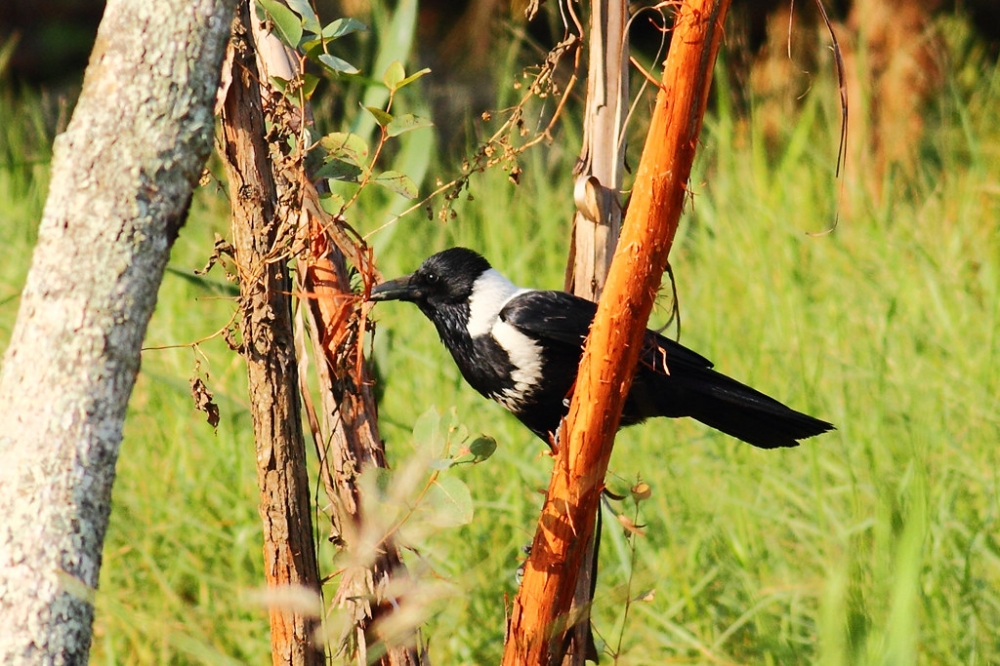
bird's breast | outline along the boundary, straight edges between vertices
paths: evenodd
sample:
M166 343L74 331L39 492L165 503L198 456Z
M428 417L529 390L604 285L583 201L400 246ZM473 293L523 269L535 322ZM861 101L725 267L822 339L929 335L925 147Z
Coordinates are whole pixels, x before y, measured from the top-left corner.
M528 402L542 381L545 360L542 347L533 339L506 322L499 321L493 326L490 336L484 336L487 340L491 340L507 358L509 369L509 385L492 397L511 411L516 413Z
M528 336L508 324L498 321L487 333L466 339L463 344L447 344L463 376L470 385L484 396L494 400L516 414L529 406L542 380L545 362L542 348Z

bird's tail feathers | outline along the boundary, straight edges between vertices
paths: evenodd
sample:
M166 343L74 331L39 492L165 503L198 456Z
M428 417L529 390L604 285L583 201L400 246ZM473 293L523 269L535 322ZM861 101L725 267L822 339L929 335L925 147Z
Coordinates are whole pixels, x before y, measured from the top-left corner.
M833 429L833 425L792 409L772 398L748 386L710 369L704 369L690 376L673 375L672 380L681 384L683 397L681 404L684 414L720 431L757 447L766 449L797 446L800 440L821 434Z

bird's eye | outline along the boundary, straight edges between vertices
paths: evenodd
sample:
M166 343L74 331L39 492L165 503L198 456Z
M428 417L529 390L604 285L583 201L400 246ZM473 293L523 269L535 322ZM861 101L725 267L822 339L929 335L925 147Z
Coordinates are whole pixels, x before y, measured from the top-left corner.
M435 284L438 280L438 276L434 273L426 273L424 277L425 282L429 284Z

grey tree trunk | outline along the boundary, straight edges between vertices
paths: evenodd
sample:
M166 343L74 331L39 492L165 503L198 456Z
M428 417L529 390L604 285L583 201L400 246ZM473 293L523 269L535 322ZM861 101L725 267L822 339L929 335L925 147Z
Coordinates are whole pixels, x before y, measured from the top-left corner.
M55 141L50 191L15 327L0 375L0 664L85 664L90 646L93 605L126 406L139 368L141 345L168 257L211 147L214 97L233 11L233 0L109 0L87 72L81 96L68 129Z

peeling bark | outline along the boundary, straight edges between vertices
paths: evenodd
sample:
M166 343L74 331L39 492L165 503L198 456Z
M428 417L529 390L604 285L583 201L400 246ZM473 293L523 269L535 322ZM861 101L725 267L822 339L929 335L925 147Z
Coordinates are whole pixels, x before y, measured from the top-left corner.
M233 214L232 231L240 288L242 352L247 364L256 450L261 519L263 524L265 576L269 590L300 587L314 594L313 610L272 600L270 606L272 661L275 665L324 664L324 649L316 643L321 608L318 565L314 545L308 479L298 391L298 376L291 316L291 286L286 259L281 258L294 233L276 214L278 195L272 172L250 28L249 4L241 3L233 31L231 76L222 107L224 156Z
M80 97L67 131L55 141L50 190L15 328L0 374L0 571L0 662L5 664L86 663L90 645L93 606L126 407L140 364L140 349L172 243L184 221L191 195L210 150L213 124L212 106L233 6L224 0L152 0L144 3L110 0L101 24Z
M590 49L583 149L580 158L583 169L576 182L574 194L577 212L574 218L570 274L566 290L593 301L598 299L604 286L621 227L622 209L620 198L625 156L622 134L629 101L628 86L628 39L627 34L628 8L625 0L602 0L593 3L589 37Z
M289 146L299 138L290 136L309 122L311 110L295 108L265 83L274 75L286 80L294 79L300 66L287 47L254 20L252 34L240 32L241 63L234 67L232 85L249 86L232 110L259 117L259 126L245 128L256 136L253 149L242 158L253 160L270 203L263 210L274 234L272 259L283 253L295 255L300 314L308 329L314 353L322 424L311 401L305 377L308 356L304 334L299 336L299 383L319 457L321 482L330 502L331 540L340 548L350 549L352 555L339 573L340 584L331 605L347 609L352 621L331 651L352 658L362 665L407 666L430 662L419 649L412 629L400 635L385 635L379 621L393 615L400 601L390 595L389 587L398 594L401 588L393 582L406 575L398 551L389 538L371 553L358 554L358 535L364 527L357 477L365 468L386 466L383 444L379 435L369 367L360 354L360 300L351 288L347 259L370 281L373 269L369 249L347 233L344 221L326 214L295 150L289 155ZM265 122L271 130L269 145L263 130ZM288 260L282 257L280 265L287 268ZM293 290L286 284L283 294ZM244 81L236 80L242 70Z
M380 547L363 553L361 537L365 524L358 479L362 471L374 467L386 468L384 445L379 434L370 368L361 356L359 302L351 288L344 253L351 253L355 264L370 270L371 258L345 234L340 221L331 219L319 208L316 190L306 183L302 187L302 217L309 250L300 260L298 273L303 293L308 294L306 317L316 358L323 423L316 430L322 467L329 480L326 492L331 503L332 541L349 552L332 605L347 609L353 621L340 638L339 650L355 656L358 664L378 663L384 666L411 666L430 663L426 654L419 648L413 628L404 627L401 634L387 635L379 622L389 617L400 604L399 593L412 586L398 584L408 577L399 552L391 538L383 538ZM385 651L376 661L374 648Z

